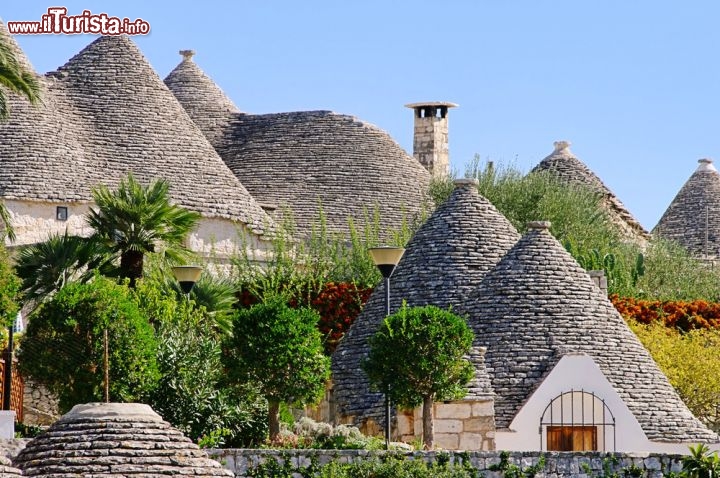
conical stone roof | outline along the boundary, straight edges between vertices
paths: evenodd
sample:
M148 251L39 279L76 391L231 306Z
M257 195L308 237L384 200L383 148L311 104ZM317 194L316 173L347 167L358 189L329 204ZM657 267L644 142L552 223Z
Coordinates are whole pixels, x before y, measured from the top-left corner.
M32 441L19 453L14 462L23 472L24 476L55 477L102 476L107 478L154 477L167 475L192 478L216 477L232 477L233 473L209 458L205 452L165 421L148 406L143 404L93 403L76 406L46 431Z
M165 78L164 82L213 146L217 146L223 134L224 129L232 118L233 114L240 112L236 106L214 82L199 67L192 59L195 51L189 50L179 51L183 58L182 62Z
M386 236L389 229L398 230L404 219L411 221L418 217L427 202L426 192L430 181L430 174L419 162L405 152L386 132L354 117L325 111L308 111L261 115L236 115L226 130L222 142L217 149L224 161L260 203L291 209L300 236L308 235L318 220L321 210L325 214L328 232L348 234L348 219L352 217L357 227L365 226L367 214L372 219L375 208L379 211L381 236Z
M529 224L529 230L484 278L462 307L475 333L475 345L488 348L484 357L496 397L495 416L497 429L507 429L523 404L562 357L569 353L582 353L591 356L633 414L650 440L676 442L716 442L718 437L693 416L645 349L606 296L594 284L587 273L548 231L549 222L538 222Z
M645 241L649 238L649 234L620 201L588 167L569 150L570 143L566 141L556 141L554 145L555 149L551 154L543 159L532 171L548 171L563 181L572 184L579 184L589 188L600 195L613 221L625 235Z
M720 175L710 159L700 159L698 167L677 194L653 230L653 234L680 244L693 254L699 257L708 258L716 258L720 256Z
M380 234L386 238L388 231L399 228L404 220L414 221L423 211L427 203L426 191L430 181L430 174L418 161L404 151L385 131L354 117L326 111L308 111L255 115L241 113L211 79L191 60L189 51L182 62L166 77L165 82L226 163L254 197L265 206L276 209L276 217L291 211L298 236L308 236L323 212L328 232L348 234L348 219L352 217L356 226L362 228L378 209L380 218Z
M154 71L133 42L125 36L106 36L96 40L56 71L44 77L43 105L35 109L17 99L12 106L16 109L10 120L0 126L0 196L7 198L56 201L91 201L90 187L102 183L114 188L131 171L142 183L162 177L170 181L172 198L176 203L210 217L219 217L245 223L255 234L264 234L274 224L225 164Z
M0 18L0 36L4 37L8 45L15 55L15 57L19 64L25 69L31 72L34 72L34 69L31 63L14 38L9 32L2 18Z
M435 305L442 308L457 307L468 293L475 288L487 271L491 269L519 238L518 233L506 218L488 201L477 192L477 182L473 180L459 180L450 196L419 229L407 246L406 252L391 277L391 311L398 311L404 299L409 306ZM376 288L360 314L334 353L332 363L332 374L335 401L342 416L355 416L355 422L359 424L367 419L382 416L382 394L370 392L369 383L360 365L369 352L368 340L379 328L385 316L385 288L383 283Z

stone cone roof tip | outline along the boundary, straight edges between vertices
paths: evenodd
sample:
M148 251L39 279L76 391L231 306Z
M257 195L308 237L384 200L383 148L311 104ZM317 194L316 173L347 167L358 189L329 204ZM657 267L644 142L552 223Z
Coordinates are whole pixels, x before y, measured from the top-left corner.
M217 146L225 128L231 120L232 116L241 112L232 101L218 86L211 78L207 76L193 60L196 51L190 50L181 50L182 61L165 77L164 82L183 107L190 117L198 126L213 146Z
M532 227L484 277L477 288L468 297L462 308L475 334L475 345L486 347L485 361L495 395L495 420L498 429L507 429L522 406L564 355L584 353L591 356L633 414L649 439L662 442L718 442L718 436L703 425L687 408L646 350L611 303L574 259L552 235L543 223L543 227Z
M0 36L7 38L8 44L11 49L14 53L17 60L25 69L31 72L35 72L33 67L27 56L21 48L13 36L9 32L5 23L1 17L0 20Z
M650 238L648 233L607 186L580 160L570 150L571 142L564 140L553 142L554 148L552 153L541 161L531 172L540 171L548 171L563 181L572 184L578 184L583 185L600 194L615 224L617 224L625 234L645 241Z
M120 478L170 475L189 478L230 477L234 474L209 457L207 453L166 422L147 405L134 403L94 403L76 406L39 436L27 444L15 459L15 463L23 472L24 476L52 477L63 476L99 476Z
M704 158L698 160L698 167L681 188L668 207L653 230L653 233L665 239L675 241L684 247L692 254L698 257L716 258L720 256L720 174L710 159Z
M475 288L487 271L491 269L519 238L518 233L505 217L472 186L472 181L465 181L451 193L449 197L418 230L406 247L406 251L390 279L391 311L398 311L404 299L409 306L435 305L442 308L457 307L465 295ZM370 391L368 381L360 365L369 352L368 340L379 328L385 315L385 288L382 282L374 291L361 313L340 343L332 358L334 395L339 412L345 416L353 416L357 425L370 418L382 424L382 395ZM474 394L478 396L492 392L476 387ZM486 383L476 376L477 383Z
M35 180L14 196L43 198L41 192L51 190L54 182L64 183L56 200L90 200L90 186L102 183L114 188L131 171L142 183L163 177L170 182L172 199L180 205L199 212L208 217L219 217L245 223L255 234L263 234L274 227L273 223L230 170L152 68L133 41L126 36L104 36L95 40L56 71L48 74L49 97L58 101L57 113L45 120L60 131L30 148L25 158L12 159L23 154L12 154L12 144L5 146L3 134L13 132L13 118L8 125L0 125L0 161L10 163L12 175ZM45 162L45 167L25 173L24 167L36 158ZM0 193L5 189L0 171ZM8 190L19 188L10 180ZM24 121L23 115L19 115L18 123Z

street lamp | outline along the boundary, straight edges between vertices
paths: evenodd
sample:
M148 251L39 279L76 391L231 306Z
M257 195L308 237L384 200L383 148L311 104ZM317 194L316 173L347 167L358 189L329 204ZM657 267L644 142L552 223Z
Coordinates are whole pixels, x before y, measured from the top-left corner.
M11 410L12 386L12 370L14 350L14 333L17 327L19 332L22 325L22 316L19 311L14 323L8 327L8 343L5 356L5 361L3 395L3 400L2 409L6 411Z
M203 269L198 266L177 266L172 268L173 275L179 283L182 290L188 296L192 289L199 279Z
M406 250L404 248L396 247L383 246L369 249L373 262L377 266L385 281L385 295L386 317L390 315L390 278ZM390 432L390 411L389 390L385 390L385 448L389 450Z

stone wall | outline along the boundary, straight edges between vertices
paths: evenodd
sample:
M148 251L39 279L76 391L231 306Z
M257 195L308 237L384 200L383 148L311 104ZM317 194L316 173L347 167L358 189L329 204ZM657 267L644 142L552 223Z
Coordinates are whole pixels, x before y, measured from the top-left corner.
M495 425L494 420L494 407L492 399L483 401L459 401L435 403L433 409L435 441L437 447L448 450L494 450ZM397 417L397 435L400 441L409 443L421 437L423 433L422 416L422 407L418 407L413 411L399 411Z
M60 418L61 415L59 411L58 400L47 388L29 379L25 379L24 384L23 413L23 421L25 425L45 426L49 426Z
M583 478L609 476L615 473L619 476L641 476L649 478L659 478L670 472L678 472L681 468L681 456L643 453L561 452L510 452L509 463L516 465L523 469L536 464L541 456L545 457L544 469L537 475L549 478ZM210 450L211 457L219 461L236 474L238 478L247 476L247 470L268 459L284 460L289 458L294 466L307 467L310 463L312 457L316 457L319 463L323 464L336 460L347 463L365 460L380 456L386 452L380 451L371 452L363 450L269 450L244 449L225 449L221 450ZM446 453L453 462L469 459L474 467L485 474L486 478L502 478L502 473L498 471L489 471L490 466L500 463L500 452L478 451L480 452L415 452L406 454L409 458L433 461L440 453Z

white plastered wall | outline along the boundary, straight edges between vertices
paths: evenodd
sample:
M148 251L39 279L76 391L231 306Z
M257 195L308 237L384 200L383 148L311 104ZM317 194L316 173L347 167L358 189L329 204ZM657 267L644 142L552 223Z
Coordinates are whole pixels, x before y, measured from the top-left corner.
M46 241L51 234L62 234L67 230L70 235L90 236L92 230L86 223L85 217L92 203L59 203L32 201L4 200L4 204L8 210L17 238L13 244L6 239L6 246L19 246ZM249 257L256 261L264 261L269 247L268 243L249 231L244 224L226 219L202 217L196 229L188 237L187 245L202 256L223 263L240 252L241 248L246 247ZM56 219L57 206L67 207L67 220L63 221Z
M591 357L583 354L568 354L563 357L523 406L512 421L508 430L496 432L496 448L500 450L517 451L541 450L540 420L548 404L562 393L572 390L583 390L605 400L607 406L615 417L615 452L654 452L687 454L690 443L676 443L654 442L648 439L637 420ZM720 444L716 444L712 449L720 449ZM612 447L612 442L608 442L608 446ZM544 444L547 437L542 437Z

